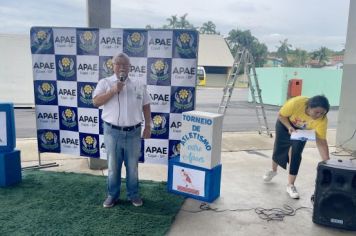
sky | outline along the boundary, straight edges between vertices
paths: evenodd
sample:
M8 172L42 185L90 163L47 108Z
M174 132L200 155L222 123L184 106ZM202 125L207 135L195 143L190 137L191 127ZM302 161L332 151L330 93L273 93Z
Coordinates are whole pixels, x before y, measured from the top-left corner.
M287 39L294 49L298 48L312 51L324 46L334 50L341 50L345 47L349 6L349 0L179 0L111 0L111 28L144 28L147 24L157 28L169 23L167 19L174 15L181 16L187 13L187 20L196 27L200 27L204 22L211 21L216 25L217 30L225 37L231 29L249 30L261 43L265 43L270 51L275 51L282 40ZM0 0L0 34L29 34L31 26L85 27L87 23L87 0Z

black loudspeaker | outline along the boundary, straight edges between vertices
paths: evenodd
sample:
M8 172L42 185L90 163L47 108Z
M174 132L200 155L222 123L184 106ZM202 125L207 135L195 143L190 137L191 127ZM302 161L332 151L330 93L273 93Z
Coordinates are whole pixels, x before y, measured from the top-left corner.
M314 197L313 222L317 224L350 230L356 230L356 161L346 160L329 160L318 163L316 185Z

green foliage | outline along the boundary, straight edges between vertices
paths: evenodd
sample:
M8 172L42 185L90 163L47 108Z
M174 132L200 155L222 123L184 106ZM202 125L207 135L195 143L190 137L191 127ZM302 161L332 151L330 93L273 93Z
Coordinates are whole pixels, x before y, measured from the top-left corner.
M328 48L324 47L319 48L321 49L312 52L311 55L311 59L319 61L318 62L319 66L325 66L329 60L329 55L330 57L331 52Z
M283 59L283 65L289 67L305 67L309 59L307 51L297 48L294 50L288 49L288 53L285 55L286 59ZM279 54L277 53L276 53L277 55Z
M288 54L290 53L290 49L292 46L292 45L288 43L288 39L284 39L284 41L280 41L280 45L277 50L277 56L283 59L283 65L288 66L289 63L288 58Z
M265 65L266 58L268 51L267 46L264 44L259 42L257 38L253 36L249 30L242 31L243 30L236 29L230 30L229 35L226 39L228 43L228 45L232 54L235 55L238 47L241 46L246 48L250 51L254 58L256 67L262 67L264 63Z
M171 18L167 18L166 20L170 23L168 25L164 25L163 28L172 29L195 29L195 27L186 19L188 15L186 12L185 14L181 16L178 19L177 15L172 15Z
M210 21L203 23L203 24L200 28L200 30L199 28L200 33L205 34L217 34L219 35L220 33L216 31L216 25L211 21Z

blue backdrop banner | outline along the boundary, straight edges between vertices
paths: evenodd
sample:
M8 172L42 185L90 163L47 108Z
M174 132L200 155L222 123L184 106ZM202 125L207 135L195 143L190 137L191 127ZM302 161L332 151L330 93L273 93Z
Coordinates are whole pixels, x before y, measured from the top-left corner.
M194 110L195 106L196 73L198 45L198 32L194 30L165 30L82 28L32 27L30 32L36 113L38 146L39 152L49 152L70 154L88 157L106 159L101 113L101 109L95 108L92 102L92 94L98 81L113 74L112 56L120 52L124 52L129 55L131 62L129 76L143 81L146 86L151 99L152 121L152 138L147 140L142 140L142 160L146 162L168 164L168 159L179 154L181 129L181 112Z

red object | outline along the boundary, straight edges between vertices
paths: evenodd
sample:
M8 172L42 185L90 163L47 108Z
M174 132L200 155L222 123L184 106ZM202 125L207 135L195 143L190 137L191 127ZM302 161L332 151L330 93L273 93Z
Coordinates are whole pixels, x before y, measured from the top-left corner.
M302 93L302 79L291 79L289 80L288 89L288 98L294 97L296 96L300 96Z

